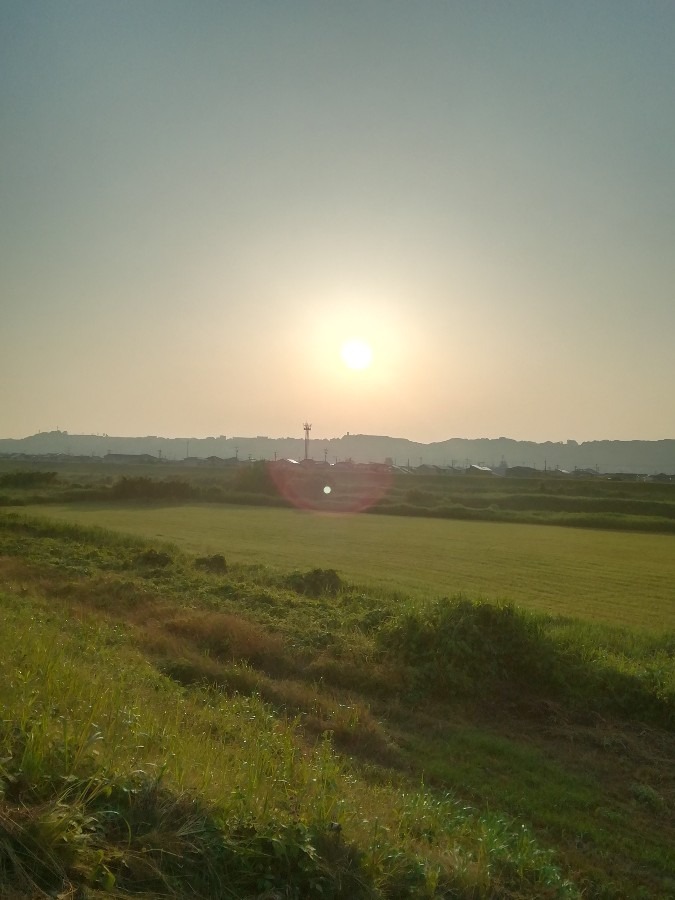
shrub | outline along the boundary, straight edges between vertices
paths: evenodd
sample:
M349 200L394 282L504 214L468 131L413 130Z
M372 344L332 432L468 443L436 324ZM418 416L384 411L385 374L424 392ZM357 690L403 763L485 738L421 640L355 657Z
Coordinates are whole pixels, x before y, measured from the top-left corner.
M432 506L436 504L437 496L428 491L424 491L417 488L409 489L405 494L405 501L410 504L416 506Z
M130 499L143 500L174 500L193 499L196 494L195 488L187 482L179 479L156 480L145 476L133 477L123 476L113 484L110 494L113 499L126 500Z
M534 684L551 688L557 685L555 644L543 631L539 620L509 605L494 605L457 596L451 599L443 598L429 604L423 609L408 611L388 621L377 635L380 645L414 668L419 682L436 694L447 695L448 691L470 692L482 684L525 687Z
M57 473L53 472L16 470L18 471L0 474L0 487L20 488L20 489L51 485L57 480Z
M453 696L477 696L506 697L517 703L529 696L562 702L577 710L621 713L639 721L648 721L668 729L675 727L675 693L657 669L621 668L615 658L600 650L590 650L579 636L566 640L555 636L554 620L506 605L495 605L458 596L438 600L420 609L409 609L386 621L376 635L379 645L411 668L414 688L444 699Z
M209 556L195 558L194 564L195 568L215 574L221 574L227 572L227 564L223 554L214 554Z
M278 492L267 463L263 461L259 461L238 470L234 482L234 487L237 492L261 494L276 496Z
M165 568L171 564L172 560L171 556L167 553L150 548L137 556L135 561L137 565L150 568Z
M286 586L298 593L317 598L326 595L335 595L343 589L344 584L337 572L333 569L326 569L316 568L304 573L300 572L292 572L284 581Z

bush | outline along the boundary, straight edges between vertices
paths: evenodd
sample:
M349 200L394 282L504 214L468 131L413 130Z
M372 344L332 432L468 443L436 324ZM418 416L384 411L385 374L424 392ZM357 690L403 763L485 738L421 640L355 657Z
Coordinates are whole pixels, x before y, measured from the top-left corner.
M343 589L344 584L337 572L333 569L326 569L316 568L306 572L294 572L285 578L285 585L298 593L317 598L326 595L335 595Z
M260 494L271 496L276 496L278 493L275 483L270 474L269 468L266 462L262 461L258 461L237 471L234 483L234 487L237 492Z
M415 506L432 506L436 505L438 497L430 492L421 490L416 487L405 492L405 501L409 504Z
M156 569L165 568L171 564L172 560L171 556L164 552L157 551L151 548L138 555L135 561L137 565L144 567L152 568Z
M545 635L539 620L508 605L498 606L458 596L452 599L442 598L421 610L409 611L389 621L378 634L378 640L387 650L395 652L402 661L414 667L424 685L434 693L446 695L448 691L472 691L480 684L527 687L534 683L551 688L557 685L555 646L552 639Z
M221 574L227 572L227 564L223 554L214 554L214 555L196 558L194 562L195 568L215 574Z
M113 499L125 500L129 499L144 500L178 500L191 499L196 496L195 488L187 482L177 479L155 480L145 476L132 477L124 476L113 484L110 492Z
M0 474L0 486L14 488L32 488L40 486L52 485L57 479L57 473L53 472L16 470L18 471L8 473Z
M648 721L668 729L675 727L675 693L657 671L623 670L603 651L591 652L579 636L565 641L554 636L554 621L545 616L531 614L508 605L495 605L458 596L438 600L421 609L408 610L385 622L375 637L379 645L411 669L414 687L442 699L477 696L506 698L517 703L529 697L560 702L578 710L618 713L640 721Z

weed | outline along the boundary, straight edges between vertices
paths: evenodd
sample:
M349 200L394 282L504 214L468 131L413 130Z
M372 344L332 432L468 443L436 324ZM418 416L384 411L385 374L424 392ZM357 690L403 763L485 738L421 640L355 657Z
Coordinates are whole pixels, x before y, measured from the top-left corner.
M639 803L644 804L655 810L662 810L665 806L664 800L655 789L648 785L637 783L633 783L630 787L631 794Z

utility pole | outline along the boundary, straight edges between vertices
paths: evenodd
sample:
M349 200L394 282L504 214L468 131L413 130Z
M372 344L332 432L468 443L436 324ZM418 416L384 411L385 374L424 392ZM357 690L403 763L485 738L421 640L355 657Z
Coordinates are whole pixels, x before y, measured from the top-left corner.
M303 426L305 434L305 444L304 459L307 460L309 459L309 432L311 431L312 425L306 421Z

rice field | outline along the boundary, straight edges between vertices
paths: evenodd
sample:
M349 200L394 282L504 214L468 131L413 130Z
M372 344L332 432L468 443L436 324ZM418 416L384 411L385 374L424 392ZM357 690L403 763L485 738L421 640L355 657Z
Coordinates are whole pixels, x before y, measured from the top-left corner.
M340 515L281 509L200 504L151 506L89 504L22 508L22 513L39 513L72 522L103 527L170 542L192 553L222 553L231 562L265 566L285 572L297 568L335 568L344 579L375 589L400 592L417 598L460 594L492 600L507 600L531 609L658 632L675 628L675 537L668 535L578 529L548 526L364 515Z

